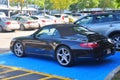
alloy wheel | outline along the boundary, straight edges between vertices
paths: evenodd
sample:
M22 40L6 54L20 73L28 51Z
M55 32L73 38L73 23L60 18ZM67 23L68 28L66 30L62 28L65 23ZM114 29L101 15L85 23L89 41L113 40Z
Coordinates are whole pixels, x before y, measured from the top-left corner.
M20 30L23 30L21 31L25 30L25 28L23 24L20 25Z
M56 51L56 55L57 61L58 61L60 65L65 66L71 66L72 62L73 62L72 57L74 56L72 56L70 51L69 48L63 46L57 49L59 50Z
M116 49L120 50L120 34L116 34L118 35L114 35L112 38L113 41L115 45Z
M13 50L15 55L19 57L23 57L24 56L24 52L22 43L18 42L17 41L14 45Z

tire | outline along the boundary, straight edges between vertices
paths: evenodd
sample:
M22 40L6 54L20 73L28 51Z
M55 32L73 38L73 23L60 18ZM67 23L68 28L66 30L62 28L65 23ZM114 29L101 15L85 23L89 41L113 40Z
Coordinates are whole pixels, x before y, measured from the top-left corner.
M0 25L0 32L3 32L3 29Z
M13 50L14 54L18 57L24 57L25 55L24 51L24 47L22 43L20 42L16 42L13 46Z
M11 30L11 32L15 32L15 30Z
M25 28L23 24L20 25L20 30L23 31L25 30Z
M60 65L65 66L63 67L68 67L73 66L74 60L74 58L72 54L70 49L68 47L64 46L59 46L61 47L57 48L55 55L56 59Z
M114 34L111 38L113 41L115 45L116 50L120 50L120 34Z

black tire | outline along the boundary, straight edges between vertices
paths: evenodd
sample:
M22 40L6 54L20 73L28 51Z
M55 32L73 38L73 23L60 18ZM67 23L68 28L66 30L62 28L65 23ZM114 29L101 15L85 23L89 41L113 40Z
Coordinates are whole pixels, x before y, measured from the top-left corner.
M23 31L25 30L25 28L23 24L20 25L20 30Z
M22 43L20 42L16 42L13 46L13 50L14 54L18 57L24 57L25 55L24 51L24 47Z
M64 46L59 46L61 47L57 48L55 55L55 57L59 64L65 67L68 67L73 66L74 60L74 58L72 54L70 49L68 47Z
M11 32L15 32L15 30L11 30Z
M111 38L113 41L115 45L116 50L120 50L120 34L114 34Z

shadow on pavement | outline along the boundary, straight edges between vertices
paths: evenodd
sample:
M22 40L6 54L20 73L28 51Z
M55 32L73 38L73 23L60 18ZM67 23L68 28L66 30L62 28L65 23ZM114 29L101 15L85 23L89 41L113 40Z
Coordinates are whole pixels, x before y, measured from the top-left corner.
M0 53L4 53L10 51L10 49L8 48L0 48Z

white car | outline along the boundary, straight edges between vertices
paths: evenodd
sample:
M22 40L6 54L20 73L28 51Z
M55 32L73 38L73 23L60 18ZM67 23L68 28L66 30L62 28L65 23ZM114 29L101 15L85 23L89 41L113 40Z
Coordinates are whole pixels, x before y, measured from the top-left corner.
M20 23L20 30L32 29L36 29L40 27L39 26L38 22L31 18L32 17L26 16L20 16L16 17L11 17L16 20Z
M0 17L0 32L5 31L13 31L20 28L20 24L16 21L11 19L12 18L4 17Z
M56 18L54 16L50 16L46 15L44 16L40 15L42 16L38 15L31 15L33 16L29 16L32 18L33 18L33 19L38 21L40 27L45 26L43 25L56 24Z
M59 21L59 23L69 23L69 18L67 14L54 14L54 15Z

